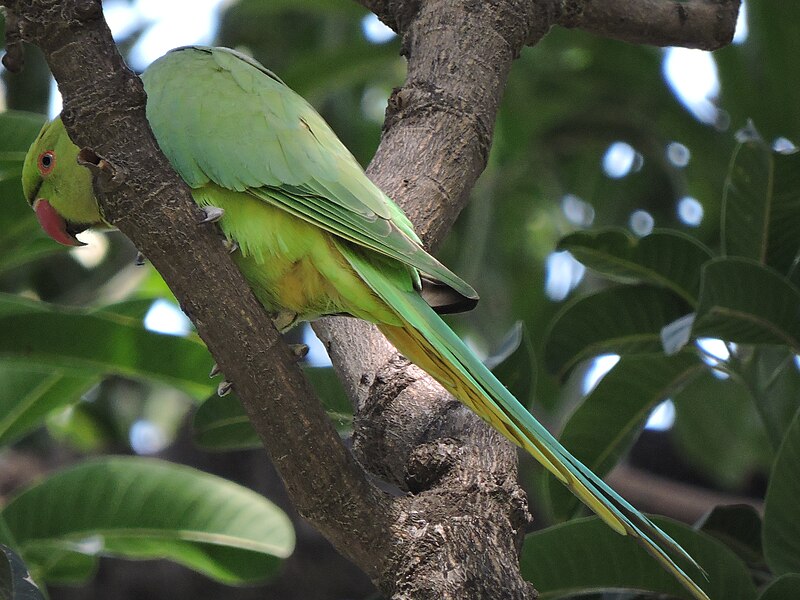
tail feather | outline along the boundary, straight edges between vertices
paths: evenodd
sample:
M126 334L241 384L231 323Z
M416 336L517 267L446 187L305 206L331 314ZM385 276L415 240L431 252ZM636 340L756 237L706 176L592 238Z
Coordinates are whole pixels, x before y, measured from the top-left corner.
M362 257L346 253L348 261L370 287L401 318L402 326L379 324L379 328L399 351L433 377L447 390L510 440L526 450L616 532L635 538L643 548L679 580L684 587L698 600L708 600L708 596L668 554L667 550L684 558L691 565L704 573L687 552L648 518L636 509L566 450L508 391L413 289L401 289L395 280Z

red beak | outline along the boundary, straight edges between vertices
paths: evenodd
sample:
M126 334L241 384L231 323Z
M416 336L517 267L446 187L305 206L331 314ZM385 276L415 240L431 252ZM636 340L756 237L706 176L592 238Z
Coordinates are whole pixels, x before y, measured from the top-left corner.
M84 246L86 244L77 239L74 235L67 230L67 223L63 217L57 213L47 200L41 198L34 200L33 207L37 218L41 227L51 238L57 242L67 246Z

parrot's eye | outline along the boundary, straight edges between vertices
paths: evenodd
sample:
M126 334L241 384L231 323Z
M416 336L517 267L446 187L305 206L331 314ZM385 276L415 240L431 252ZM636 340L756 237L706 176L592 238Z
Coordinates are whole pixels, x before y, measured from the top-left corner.
M55 156L54 152L49 150L40 154L38 158L38 168L40 172L43 176L49 175L54 168L55 164Z

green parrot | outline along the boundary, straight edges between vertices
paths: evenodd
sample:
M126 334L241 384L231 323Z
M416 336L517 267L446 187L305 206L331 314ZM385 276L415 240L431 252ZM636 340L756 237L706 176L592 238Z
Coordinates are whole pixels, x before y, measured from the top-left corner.
M162 151L191 190L195 202L217 221L229 243L239 249L232 255L261 303L276 315L281 329L328 314L350 315L374 323L401 353L430 374L447 390L514 443L531 453L544 467L619 534L632 536L696 598L707 600L707 595L670 556L680 556L697 569L695 561L672 539L571 455L507 390L441 319L438 313L470 309L477 301L477 292L424 250L407 217L366 175L358 163L315 110L271 72L251 58L225 48L187 47L174 50L152 64L142 76L147 96L147 117ZM61 244L80 245L75 235L89 227L105 224L92 190L90 172L76 163L78 151L58 118L44 126L27 155L23 171L23 189L44 231Z

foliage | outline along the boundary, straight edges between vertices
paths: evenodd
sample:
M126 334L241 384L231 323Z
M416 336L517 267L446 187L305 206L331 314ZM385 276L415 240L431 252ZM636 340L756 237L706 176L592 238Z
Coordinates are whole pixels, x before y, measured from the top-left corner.
M484 297L476 312L450 321L479 350L503 347L497 357L508 357L495 370L522 400L562 432L561 440L598 474L607 473L632 451L650 412L665 398L674 399L678 421L670 433L671 457L694 470L694 482L739 496L765 493L764 515L743 507L719 507L694 527L664 525L707 569L714 597L793 598L800 582L797 498L800 374L800 155L775 153L770 140L800 140L800 71L793 68L797 39L786 34L784 24L800 20L800 4L749 2L749 39L715 53L722 91L717 99L721 122L698 122L670 92L661 75L663 52L555 29L535 48L525 51L512 69L487 170L440 253ZM173 301L152 268L132 265L135 252L118 233L103 234L109 249L93 267L45 238L25 203L19 185L20 159L41 124L49 84L34 50L20 76L4 74L10 111L0 114L0 444L21 453L67 447L81 459L2 501L0 586L20 585L21 556L37 583L76 581L91 575L100 554L135 558L166 556L224 581L249 581L270 575L291 550L291 534L282 513L268 501L199 472L139 458L85 458L84 455L131 451L130 431L141 420L160 428L169 442L192 411L197 443L219 450L258 444L233 394L219 399L207 374L212 362L194 335L168 336L148 330L142 324L157 297ZM245 47L313 103L364 165L373 153L380 134L382 104L405 71L397 40L375 45L364 38L359 21L365 13L351 1L264 2L240 0L223 13L217 43ZM682 594L627 540L608 534L592 518L567 520L580 508L560 486L542 485L542 475L523 462L523 479L530 485L533 506L551 504L523 548L522 571L546 598L620 589ZM569 252L589 269L575 294L555 301L546 291L548 259L556 250ZM350 428L350 408L329 368L307 369L343 436ZM251 529L243 520L213 520L218 493L277 523L274 530ZM630 172L610 178L600 166L607 148L624 141L637 152ZM113 508L104 491L114 478L138 478L118 509L92 521L87 507ZM607 376L588 394L582 379L599 354L622 356ZM626 229L633 210L647 210L659 227L645 237L636 237ZM705 214L696 228L678 218L677 202L695 197ZM187 528L181 508L201 497L208 517ZM679 141L689 152L688 164L669 160L668 145ZM727 354L709 357L705 338L724 340ZM175 497L160 493L156 482L175 485ZM160 528L143 528L145 517L161 517ZM130 50L143 28L120 44ZM578 201L581 214L569 213L568 202ZM88 491L86 501L75 502L75 490ZM136 499L152 508L137 514Z

